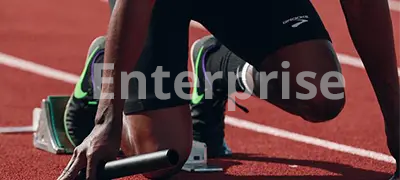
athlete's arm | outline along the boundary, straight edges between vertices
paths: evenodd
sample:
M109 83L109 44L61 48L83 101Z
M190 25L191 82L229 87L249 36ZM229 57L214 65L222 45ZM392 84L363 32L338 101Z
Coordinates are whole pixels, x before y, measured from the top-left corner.
M399 94L399 84L393 32L389 6L387 0L341 0L341 4L345 15L351 37L364 65L374 89L376 95L385 121L385 127L387 138L387 142L391 153L395 158L397 162L397 168L399 168L399 121L399 103L400 99Z
M133 71L135 66L144 47L150 21L153 3L149 0L118 0L116 4L110 20L107 36L105 55L104 63L113 65L113 69L109 70L103 69L103 77L107 77L112 79L112 84L103 78L101 97L106 99L100 99L96 119L96 126L108 126L104 129L109 129L110 133L108 134L111 138L102 136L103 133L99 133L99 136L94 138L103 139L103 141L121 141L120 137L122 132L122 122L123 104L125 100L121 96L121 73L124 72L129 73ZM95 177L96 173L97 162L104 159L99 159L104 151L99 149L97 156L98 158L92 161L88 160L87 169L88 169L87 174L91 177ZM110 98L105 98L105 93L112 93L115 95ZM101 141L100 141L98 147L102 147ZM92 152L94 157L96 157L96 152ZM105 145L112 142L104 142ZM103 147L105 149L110 148L107 146ZM118 138L112 138L113 136L118 136ZM97 147L89 147L89 149L95 148Z
M104 63L108 63L114 65L112 70L103 70L103 77L110 77L113 79L113 83L102 82L102 93L114 93L114 99L104 100L100 100L100 105L106 105L101 102L111 103L115 109L115 115L117 119L122 119L122 117L118 117L122 114L123 104L124 100L121 97L121 72L125 72L130 73L134 68L144 47L150 20L153 3L149 0L118 0L111 17L107 36L105 56Z
M89 135L79 146L75 148L74 153L68 165L58 179L61 180L73 180L78 175L79 171L86 166L86 173L87 179L97 179L97 168L99 163L112 160L116 158L120 146L122 129L122 122L123 100L121 96L121 72L125 72L130 73L134 68L145 43L152 9L152 2L149 0L118 0L110 20L106 45L105 58L104 62L114 65L112 70L103 69L103 77L110 78L114 81L111 83L104 78L102 84L102 90L95 120L95 125L92 131ZM114 97L107 97L106 93L113 93Z

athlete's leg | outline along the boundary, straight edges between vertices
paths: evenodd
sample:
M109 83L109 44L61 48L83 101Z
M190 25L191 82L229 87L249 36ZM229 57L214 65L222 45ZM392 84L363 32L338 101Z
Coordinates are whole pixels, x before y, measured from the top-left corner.
M227 72L234 72L239 80L230 84L243 84L241 88L245 91L245 84L249 87L254 86L254 94L262 98L268 95L266 100L287 111L300 116L307 120L314 122L325 121L336 117L343 107L344 103L344 87L328 88L329 92L333 94L343 93L343 97L339 99L333 99L326 96L326 90L321 86L322 76L329 72L340 73L340 67L326 31L316 12L308 0L290 2L293 6L284 6L285 2L275 1L251 1L244 4L237 1L229 1L221 0L212 7L208 7L207 14L198 12L198 20L223 43L227 46L217 46L208 56L208 67L212 72L224 71L224 76L228 78ZM304 100L296 97L297 93L307 94L309 90L297 82L298 75L305 75L299 73L309 71L316 77L306 78L307 84L314 87L315 97ZM277 79L268 80L253 68L248 66L244 60L252 64L259 70L268 75L272 72L277 72ZM289 72L288 81L281 76L284 71ZM282 98L287 90L290 98ZM202 2L196 8L208 3ZM219 25L223 19L224 27ZM269 85L266 87L259 87L262 85ZM301 18L305 19L300 23ZM224 82L228 83L227 78Z
M122 147L124 154L131 155L147 153L169 148L177 150L179 154L179 164L171 169L154 173L146 174L147 177L164 177L179 172L190 154L192 142L192 132L190 111L189 107L190 93L190 87L183 88L179 87L183 82L188 84L187 74L188 30L190 19L188 5L189 1L183 0L176 0L174 1L155 1L152 17L150 24L146 45L134 70L137 74L128 74L138 76L122 78L123 91L127 90L129 84L129 89L125 103L124 111L125 115L123 130ZM180 80L181 74L186 78Z
M165 149L173 149L177 150L180 156L180 160L179 165L171 169L145 174L148 177L154 177L152 178L170 176L181 171L181 168L185 162L190 153L192 140L191 118L189 109L187 105L179 106L157 110L144 112L137 115L127 115L124 119L122 142L121 144L124 154L128 156L152 152Z
M224 123L225 115L225 110L228 97L228 93L226 91L226 87L220 86L220 83L214 83L213 89L206 86L204 86L209 80L205 75L204 71L207 58L201 55L209 53L210 52L208 47L200 50L200 48L209 38L203 38L196 41L192 46L190 53L190 60L192 71L198 79L194 81L193 91L191 105L193 128L193 136L194 140L207 143L207 154L209 158L223 157L232 155L232 152L224 140L225 135L224 131L225 121ZM204 93L211 94L211 98L203 98Z

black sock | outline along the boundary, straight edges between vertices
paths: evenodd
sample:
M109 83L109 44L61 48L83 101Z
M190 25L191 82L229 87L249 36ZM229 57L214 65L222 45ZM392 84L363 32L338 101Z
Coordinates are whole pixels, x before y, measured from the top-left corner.
M236 89L236 91L241 91L242 93L245 89L242 82L240 81L242 80L240 71L241 73L246 63L246 62L233 53L226 47L222 45L219 49L215 51L210 53L207 58L208 58L206 66L207 70L208 71L212 74L216 73L217 72L223 72L222 75L222 81L215 81L213 82L223 83L222 85L227 88L229 84L230 85L235 85ZM228 75L231 71L232 72L234 73L236 77L233 82L229 82ZM229 94L234 92L228 92Z

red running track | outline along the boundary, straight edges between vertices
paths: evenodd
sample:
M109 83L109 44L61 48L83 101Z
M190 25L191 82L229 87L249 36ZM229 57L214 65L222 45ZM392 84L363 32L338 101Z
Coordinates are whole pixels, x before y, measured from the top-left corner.
M40 0L32 1L15 0L11 1L0 1L0 52L8 54L54 68L75 74L79 74L82 68L88 46L95 37L104 34L108 23L109 11L107 5L94 0L85 1L79 0L62 1ZM177 179L277 179L386 179L394 169L393 164L298 142L231 126L226 126L227 142L235 152L234 158L215 160L211 163L219 164L227 169L225 173L218 173L198 175L179 174ZM240 102L251 110L247 115L239 110L227 114L229 115L265 125L372 151L389 154L386 148L382 117L375 97L364 70L353 66L342 65L346 82L347 103L342 113L332 121L320 124L312 124L284 112L264 102L254 98ZM22 126L31 124L31 110L38 106L41 99L51 94L70 94L73 89L73 84L63 82L0 64L1 77L0 100L0 126ZM32 134L0 134L0 179L55 179L69 160L69 156L54 155L32 148ZM337 1L315 1L314 2L332 36L337 52L353 56L357 56L348 34L341 10ZM399 46L399 12L392 11L396 42ZM191 28L190 43L208 32L195 28ZM143 179L143 176L135 176L128 179Z

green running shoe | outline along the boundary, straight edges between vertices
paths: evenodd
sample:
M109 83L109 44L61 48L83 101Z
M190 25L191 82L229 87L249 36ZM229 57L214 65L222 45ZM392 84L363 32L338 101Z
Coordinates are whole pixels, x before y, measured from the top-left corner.
M94 65L97 63L103 63L104 61L105 37L102 36L95 39L90 46L87 57L84 69L81 75L79 80L75 86L75 89L68 102L66 106L64 117L65 128L69 139L74 146L78 146L90 133L94 126L94 121L97 110L98 102L99 100L94 97L94 91L101 92L101 78L94 78Z
M224 121L225 115L225 107L227 102L228 96L227 88L217 81L212 84L207 76L206 71L207 57L209 53L218 50L221 45L213 36L206 36L194 42L191 48L191 60L190 62L193 69L192 71L195 75L194 85L191 103L190 102L193 127L193 139L200 142L206 143L207 147L207 153L209 158L214 158L230 156L232 155L232 151L227 145L224 139L225 134L224 129L225 125ZM210 99L206 98L206 93L212 93L212 94ZM210 90L213 85L212 92Z

